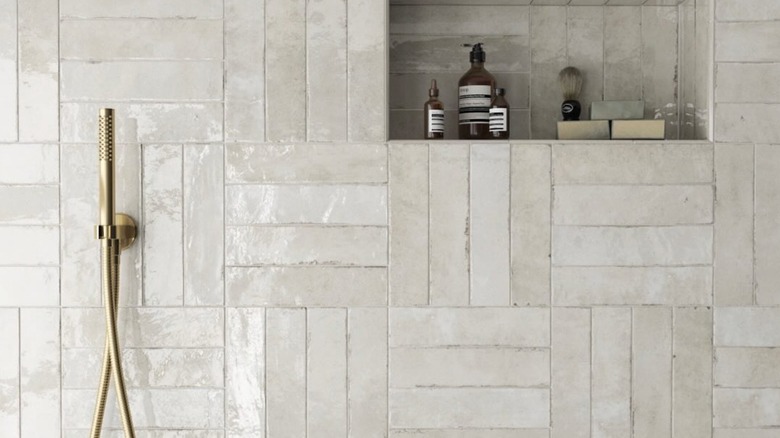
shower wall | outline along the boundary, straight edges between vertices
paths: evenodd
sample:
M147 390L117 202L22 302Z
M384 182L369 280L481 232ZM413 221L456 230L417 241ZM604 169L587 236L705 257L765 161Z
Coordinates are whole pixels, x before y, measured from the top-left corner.
M0 437L84 437L90 424L104 336L98 273L98 248L91 232L97 217L96 110L105 105L117 108L119 208L139 220L141 237L123 256L120 325L131 403L141 438L297 437L476 438L668 437L765 438L779 433L780 264L780 124L780 47L780 7L775 0L715 0L714 88L706 91L714 109L714 142L617 143L493 142L388 142L388 5L383 0L172 0L166 1L0 0L0 413ZM122 436L113 401L109 402L111 437Z

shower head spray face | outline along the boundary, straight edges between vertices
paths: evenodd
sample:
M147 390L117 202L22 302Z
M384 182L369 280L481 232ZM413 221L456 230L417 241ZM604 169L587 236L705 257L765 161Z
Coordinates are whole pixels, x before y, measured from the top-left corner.
M98 139L99 177L99 225L108 226L114 225L115 207L114 176L114 148L115 144L114 123L114 110L109 108L104 108L100 110L98 118Z

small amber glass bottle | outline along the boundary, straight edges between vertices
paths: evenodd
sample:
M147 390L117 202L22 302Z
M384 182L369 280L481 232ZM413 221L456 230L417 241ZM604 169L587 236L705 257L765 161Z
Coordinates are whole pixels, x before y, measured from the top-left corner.
M496 88L494 97L491 103L489 120L490 132L489 137L493 139L508 139L510 134L509 105L504 96L505 92L504 88Z
M429 99L424 106L424 139L444 139L444 107L442 102L438 99L439 91L437 87L437 83L435 79L432 79L429 91Z

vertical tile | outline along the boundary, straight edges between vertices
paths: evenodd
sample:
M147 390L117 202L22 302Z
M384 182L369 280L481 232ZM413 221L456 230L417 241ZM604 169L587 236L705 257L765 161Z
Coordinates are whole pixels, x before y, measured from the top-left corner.
M429 173L428 162L428 146L415 144L391 144L389 148L389 158L390 264L389 283L390 305L397 306L428 304L428 217L429 213L428 196Z
M508 144L484 144L471 146L470 221L471 275L471 305L508 305L510 301L510 258L509 237L510 171L510 149Z
M429 220L430 246L429 250L430 262L430 302L434 305L467 305L469 301L469 152L468 144L447 144L431 143L430 147L430 216Z
M225 355L225 393L225 417L227 437L256 437L264 435L265 427L265 345L264 308L242 308L240 309L227 309L227 341Z
M633 310L633 343L632 372L633 394L632 401L633 423L633 437L657 438L671 435L672 395L672 316L670 308L656 307L638 307Z
M387 389L388 367L388 314L386 309L353 308L348 310L348 335L347 339L348 387L348 438L379 437L387 437Z
M695 5L696 36L695 65L695 113L696 117L695 138L700 139L708 139L711 129L709 120L711 111L713 110L710 95L714 82L713 64L711 47L712 11L714 0L696 0ZM741 8L748 10L752 8Z
M266 97L266 137L268 141L305 141L306 127L306 34L305 0L266 0L265 5L265 33L266 49L265 53Z
M308 309L307 314L307 373L306 386L307 398L306 403L307 437L318 438L345 437L347 433L347 357L346 309Z
M560 106L563 100L558 81L558 74L562 68L566 67L567 59L567 15L566 7L531 7L531 25L532 33L530 38L532 71L531 76L530 96L531 114L531 139L550 139L557 138L557 127L556 123L561 117Z
M347 0L309 0L306 9L306 55L307 95L308 101L306 107L307 137L308 141L347 141ZM373 106L380 106L380 102L375 102Z
M551 438L590 438L591 425L591 309L559 308L552 310L551 426Z
M568 8L567 25L567 40L568 64L575 66L582 72L584 85L579 100L582 105L582 120L590 120L590 103L603 100L604 84L604 10L608 8L598 7L577 6Z
M674 312L673 343L674 352L673 385L673 436L680 438L711 438L712 416L711 402L712 396L712 363L713 359L712 342L712 311L708 308L676 308Z
M182 250L182 147L178 145L145 145L143 149L144 169L143 173L144 233L144 262L143 266L144 288L144 303L148 305L181 305L183 301L182 288L183 279Z
M3 353L3 359L0 363L0 405L4 408L0 410L0 430L19 432L20 412L19 360L20 356L19 309L3 308L0 311L0 349Z
M21 353L20 358L21 427L21 438L52 437L60 434L60 340L60 330L59 309L20 309L20 336L19 340Z
M755 293L756 305L775 305L780 304L780 273L777 268L780 261L780 253L776 250L780 245L780 175L778 171L780 167L780 148L773 145L756 145L755 150Z
M223 145L186 145L183 151L183 247L184 305L218 305L223 303L223 261L224 186Z
M592 364L591 368L592 378L591 389L592 393L591 432L593 438L623 438L631 436L631 308L592 308Z
M550 301L550 246L551 224L550 220L551 196L551 150L549 146L543 145L536 146L515 145L511 147L511 275L512 305L548 305Z
M59 137L59 87L58 83L59 69L59 52L58 43L59 17L57 0L32 0L18 3L18 57L19 69L18 78L19 140L24 141L57 141Z
M266 404L266 437L273 438L301 437L306 436L306 309L272 309L268 308L266 315Z
M604 100L642 100L642 89L641 82L637 78L642 76L641 43L641 7L605 7L604 15Z
M265 140L265 9L265 3L248 0L224 0L224 19L225 95L225 139L229 141L254 141L261 142ZM302 93L302 89L296 92Z
M678 21L677 7L655 6L644 6L642 10L642 48L643 96L645 103L645 118L652 119L664 119L666 123L666 139L678 139L678 130L677 83Z
M715 144L716 199L715 206L714 247L714 299L716 305L753 305L753 234L754 230L753 215L745 213L753 211L754 203L754 145Z
M388 3L383 0L350 0L347 5L348 23L348 138L350 142L369 141L387 141L387 94L386 77L388 69L387 44Z
M0 5L0 40L0 141L11 142L18 139L17 87L17 50L17 0L1 0Z

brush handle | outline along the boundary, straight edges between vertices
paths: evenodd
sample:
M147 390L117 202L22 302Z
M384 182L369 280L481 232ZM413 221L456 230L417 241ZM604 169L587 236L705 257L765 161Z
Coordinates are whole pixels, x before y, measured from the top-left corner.
M581 110L581 105L579 101L575 100L567 100L562 103L561 109L562 115L564 121L576 121L580 120Z

